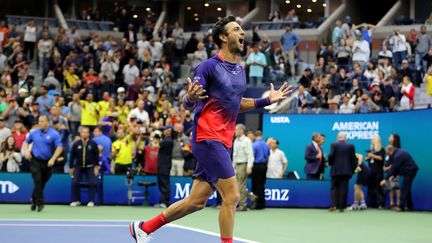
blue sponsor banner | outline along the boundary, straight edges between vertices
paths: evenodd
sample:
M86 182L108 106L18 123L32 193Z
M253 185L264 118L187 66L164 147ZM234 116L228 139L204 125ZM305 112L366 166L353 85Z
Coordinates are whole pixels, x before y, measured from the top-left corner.
M431 122L432 120L432 110L416 110L414 111L387 113L357 114L342 115L344 114L332 115L325 114L315 115L279 114L275 115L267 114L263 116L263 132L265 138L274 137L278 139L280 143L279 148L284 151L289 162L288 171L297 171L302 179L306 178L304 171L305 160L304 153L306 146L311 143L312 132L319 132L326 135L326 141L323 147L324 153L328 154L331 142L335 142L337 133L341 131L347 132L348 136L348 141L354 144L357 152L366 155L366 151L370 149L370 141L373 135L379 134L385 147L388 143L388 138L392 132L400 135L402 147L410 153L420 168L413 185L413 197L415 208L423 210L432 210L432 187L429 186L432 182L430 175L432 174L432 166L430 152L430 145L429 141L432 136ZM330 179L329 174L329 169L326 168L325 179ZM356 177L354 176L350 183L352 184Z
M323 182L300 180L267 180L265 195L268 207L327 207L329 204L329 193L330 185L327 180ZM138 186L139 181L157 182L156 176L135 176L130 188L126 176L106 175L103 179L103 204L116 204L125 205L129 204L138 205L143 204L144 191L144 187ZM21 203L29 203L33 187L33 181L30 173L0 173L0 202ZM67 204L71 202L71 179L69 175L65 174L54 174L46 185L45 194L46 203L63 203ZM188 196L192 188L192 179L185 177L171 177L171 202L173 203ZM148 204L153 205L159 202L160 194L157 186L149 187ZM214 205L216 201L216 192L209 199L207 205ZM83 202L86 202L86 198L83 194ZM250 180L248 180L248 186L250 191Z
M0 173L0 202L5 202L26 203L31 201L31 197L34 185L31 173ZM71 203L71 177L66 174L53 174L52 176L46 185L44 194L46 203Z

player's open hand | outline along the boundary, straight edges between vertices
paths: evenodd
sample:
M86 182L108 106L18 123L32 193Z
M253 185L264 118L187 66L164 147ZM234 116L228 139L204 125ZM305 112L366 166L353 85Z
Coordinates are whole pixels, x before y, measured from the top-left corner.
M203 87L202 85L201 85L197 82L192 82L190 78L188 78L187 98L191 101L194 102L196 102L203 99L207 99L209 97L206 95L204 95L206 91Z
M292 89L292 87L290 84L289 87L287 82L286 82L277 90L275 90L274 86L271 82L270 87L271 85L269 97L271 103L277 102L281 100L286 98L289 93L291 93Z

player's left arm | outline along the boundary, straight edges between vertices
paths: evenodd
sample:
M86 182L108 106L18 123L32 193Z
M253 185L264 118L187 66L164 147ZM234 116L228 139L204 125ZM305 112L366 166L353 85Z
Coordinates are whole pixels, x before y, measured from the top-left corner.
M240 106L240 110L241 112L264 107L281 100L285 99L292 89L292 86L287 84L288 83L284 83L278 90L275 90L274 85L270 84L271 88L270 89L270 93L268 97L256 99L250 98L242 98Z

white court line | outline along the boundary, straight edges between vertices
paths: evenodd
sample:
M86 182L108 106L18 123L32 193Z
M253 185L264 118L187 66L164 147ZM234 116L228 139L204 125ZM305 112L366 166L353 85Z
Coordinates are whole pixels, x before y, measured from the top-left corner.
M0 223L0 226L19 227L19 226L32 227L66 227L64 226L73 227L81 227L86 228L84 227L97 228L103 227L116 228L121 228L126 227L125 225L113 224L67 224L69 223L56 224L52 223L48 224L44 223L40 224L30 223ZM0 222L14 221L21 222L81 222L113 222L124 223L128 223L131 221L123 220L90 220L86 219L72 220L63 220L41 219L0 219ZM180 225L169 223L168 226L200 233L209 235L219 237L219 234L212 232L208 231ZM244 239L236 237L234 237L234 240L242 241L246 243L260 243L258 242Z

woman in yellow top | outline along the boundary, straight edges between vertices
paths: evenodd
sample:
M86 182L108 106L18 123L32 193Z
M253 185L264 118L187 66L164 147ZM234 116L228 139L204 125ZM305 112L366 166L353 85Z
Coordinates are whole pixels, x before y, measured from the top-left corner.
M109 110L110 101L110 97L108 92L104 92L103 95L103 99L98 102L99 116L100 120L101 119L106 116L107 116L112 113Z
M430 96L432 96L432 65L428 70L424 77L423 82L427 83L426 84L426 93Z
M116 111L119 115L119 119L120 123L124 123L125 122L130 111L130 110L129 106L125 105L125 101L123 99L119 99L117 103L116 110Z
M135 157L135 143L131 142L128 136L125 137L125 133L123 129L119 129L117 132L117 136L118 138L112 145L112 153L111 155L114 160L115 164L114 174L126 174L127 170L131 168L132 162L133 157Z

